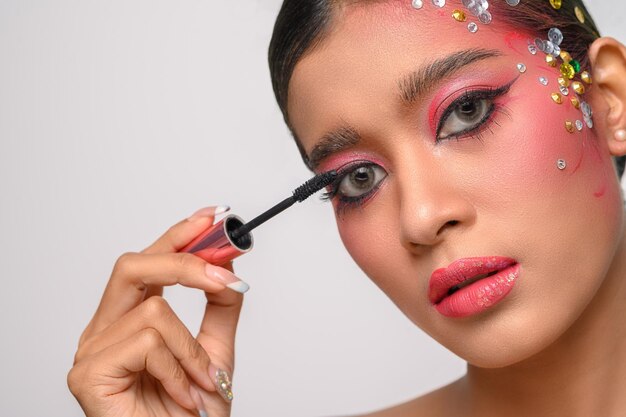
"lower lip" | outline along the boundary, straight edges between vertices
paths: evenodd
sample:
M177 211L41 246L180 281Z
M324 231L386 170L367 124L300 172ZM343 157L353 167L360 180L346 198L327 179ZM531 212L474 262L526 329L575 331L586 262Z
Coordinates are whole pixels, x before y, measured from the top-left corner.
M451 295L446 297L435 306L438 312L445 316L456 318L464 317L479 313L484 311L503 300L511 291L517 278L519 277L520 268L519 264L514 264L492 276L481 279L457 291Z

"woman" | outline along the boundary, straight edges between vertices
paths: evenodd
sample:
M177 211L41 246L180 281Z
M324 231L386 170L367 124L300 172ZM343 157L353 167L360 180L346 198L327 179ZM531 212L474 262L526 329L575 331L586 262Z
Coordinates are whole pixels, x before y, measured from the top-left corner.
M459 1L286 1L278 18L270 50L270 64L276 97L306 163L315 173L337 168L343 176L329 189L343 243L359 266L415 324L469 363L466 376L434 392L369 416L429 416L626 415L623 387L626 382L626 334L624 326L626 287L626 245L623 198L619 184L626 144L626 48L614 39L600 37L582 2L553 0ZM209 207L175 225L145 251L120 256L97 311L84 332L67 382L88 416L230 415L234 336L245 285L226 267L213 266L192 255L177 253L227 208ZM176 284L202 289L207 293L207 308L198 337L192 336L161 296L163 286Z

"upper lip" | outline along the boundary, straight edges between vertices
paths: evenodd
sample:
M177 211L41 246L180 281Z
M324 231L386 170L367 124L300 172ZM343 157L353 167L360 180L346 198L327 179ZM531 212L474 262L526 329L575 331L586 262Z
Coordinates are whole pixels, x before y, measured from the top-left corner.
M429 291L428 295L430 300L433 304L438 304L448 293L451 288L457 285L480 275L494 272L498 272L515 264L516 260L507 257L493 256L485 257L462 258L455 261L445 268L436 269L432 274L429 281Z

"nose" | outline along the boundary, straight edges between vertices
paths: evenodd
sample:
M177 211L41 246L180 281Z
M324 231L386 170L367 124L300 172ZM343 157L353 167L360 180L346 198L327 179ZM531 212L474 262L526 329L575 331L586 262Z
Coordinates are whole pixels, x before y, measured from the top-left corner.
M447 178L442 170L426 170L412 171L399 180L400 200L400 236L403 246L410 250L434 246L461 233L469 227L475 221L475 209L459 185L454 184L454 180Z

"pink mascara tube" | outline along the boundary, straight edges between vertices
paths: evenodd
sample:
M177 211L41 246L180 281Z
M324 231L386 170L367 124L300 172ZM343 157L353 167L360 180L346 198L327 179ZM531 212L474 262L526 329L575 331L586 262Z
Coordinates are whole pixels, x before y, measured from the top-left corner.
M208 262L215 265L222 265L239 256L250 251L253 246L253 235L249 232L237 237L232 236L234 232L242 227L244 223L240 217L231 214L225 217L198 236L186 246L179 251L182 252L188 252L196 255Z

